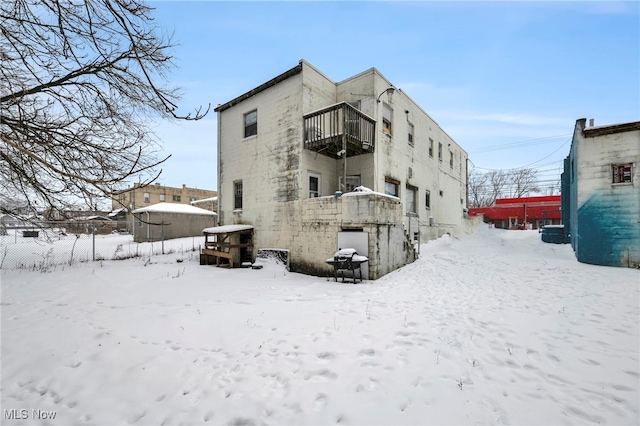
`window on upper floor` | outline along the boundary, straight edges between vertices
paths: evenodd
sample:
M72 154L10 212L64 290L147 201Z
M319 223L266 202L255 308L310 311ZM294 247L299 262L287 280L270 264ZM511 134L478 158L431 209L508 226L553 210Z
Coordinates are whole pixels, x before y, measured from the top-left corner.
M149 203L150 201L150 193L148 192L144 192L143 196L144 200L145 203Z
M166 200L166 195L164 194L160 194L159 197L160 202L165 202Z
M428 209L430 209L430 192L431 191L427 190L425 192L425 207Z
M624 164L618 164L612 165L612 183L616 184L617 183L628 183L632 182L632 163L626 163Z
M257 110L252 111L244 115L244 136L245 138L250 136L257 135Z
M438 158L441 163L443 159L443 150L442 143L439 143L438 146Z
M414 146L414 126L412 123L408 123L408 142L410 146Z
M390 134L392 134L392 109L385 103L383 103L383 111L382 128L383 132Z
M449 162L450 168L453 168L454 156L453 152L451 151L449 151L450 157Z
M429 157L433 157L434 146L434 142L432 138L429 138Z
M394 196L399 197L399 186L400 182L397 180L386 176L385 181L385 194Z
M172 195L172 201L175 202L181 202L181 196L179 195Z
M406 213L417 213L417 188L409 185L406 185Z
M238 180L240 181L234 181L234 209L242 209L243 207L243 185L242 180Z

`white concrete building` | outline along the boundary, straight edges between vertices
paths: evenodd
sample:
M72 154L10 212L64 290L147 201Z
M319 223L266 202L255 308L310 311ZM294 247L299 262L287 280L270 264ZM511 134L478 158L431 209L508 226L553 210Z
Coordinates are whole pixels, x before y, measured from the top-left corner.
M218 106L218 195L220 224L249 224L255 227L254 243L257 248L279 248L291 250L290 266L293 270L321 275L332 273L324 261L339 248L353 247L370 259L364 278L375 279L415 259L415 242L436 238L446 233L459 236L470 226L465 219L467 203L467 153L404 92L396 88L374 68L336 83L302 59L297 66L228 102ZM352 193L359 185L373 190ZM340 197L335 196L338 190L346 194Z

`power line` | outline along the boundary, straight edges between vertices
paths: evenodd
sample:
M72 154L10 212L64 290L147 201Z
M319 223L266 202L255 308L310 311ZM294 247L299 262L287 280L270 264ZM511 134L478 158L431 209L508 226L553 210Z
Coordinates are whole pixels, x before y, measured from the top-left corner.
M471 153L481 153L494 151L499 150L521 148L519 147L538 145L543 144L552 143L560 139L564 139L568 136L571 136L571 134L564 134L562 135L552 136L541 138L509 143L502 144L483 147L468 151Z

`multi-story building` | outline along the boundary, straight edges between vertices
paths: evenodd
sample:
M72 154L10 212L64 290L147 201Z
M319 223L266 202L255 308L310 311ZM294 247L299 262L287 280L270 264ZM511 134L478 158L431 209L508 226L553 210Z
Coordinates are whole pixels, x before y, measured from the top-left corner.
M396 88L374 67L336 84L302 59L297 66L215 109L218 114L218 180L219 220L221 224L249 224L255 226L254 247L259 248L277 248L288 250L290 267L294 270L320 275L329 272L325 260L339 248L353 247L370 259L364 276L375 279L415 259L414 241L434 239L446 233L458 235L466 231L467 181L467 153L428 115L404 92Z
M198 200L211 199L217 196L216 191L188 187L183 184L181 188L165 186L159 183L145 186L135 183L133 187L120 191L114 193L112 197L112 211L110 215L112 219L122 222L121 227L131 231L132 216L130 212L145 207L163 202L183 204L187 205ZM215 210L217 206L211 204L211 211ZM209 207L202 206L204 209Z
M637 169L640 162L640 122L634 122L600 126L586 126L586 118L576 120L570 153L564 163L564 172L562 176L562 219L578 261L593 264L637 268L640 264L640 174Z

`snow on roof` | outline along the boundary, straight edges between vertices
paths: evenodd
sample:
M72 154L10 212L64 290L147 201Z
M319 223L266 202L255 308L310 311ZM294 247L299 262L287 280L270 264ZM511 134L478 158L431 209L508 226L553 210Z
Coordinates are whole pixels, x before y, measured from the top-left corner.
M88 220L92 220L107 221L111 221L111 219L107 217L98 215L90 215L92 216L88 216L84 219Z
M215 196L213 197L202 199L191 201L190 204L193 205L210 202L215 202L219 199L217 198L219 197Z
M342 196L354 196L373 195L377 195L392 198L398 200L399 198L394 196L379 192L374 191L369 188L362 186L358 186L351 192L346 193L342 193Z
M204 209L185 204L168 203L164 202L137 209L132 212L135 213L151 212L158 213L179 213L184 214L207 215L217 215L217 213Z
M107 215L110 217L112 217L117 215L122 212L126 212L126 208L120 208L115 210L114 210Z
M249 225L244 225L239 224L235 225L226 225L214 227L211 227L203 229L203 233L212 234L216 234L236 232L240 231L253 229L253 226Z

